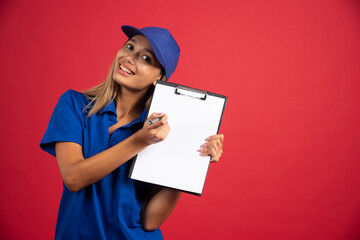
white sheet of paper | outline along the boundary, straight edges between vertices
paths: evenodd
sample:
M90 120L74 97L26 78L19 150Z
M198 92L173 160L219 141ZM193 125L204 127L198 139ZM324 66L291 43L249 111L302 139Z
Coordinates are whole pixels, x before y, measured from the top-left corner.
M130 178L169 187L201 195L210 161L210 156L202 157L198 151L206 138L217 133L223 112L225 98L209 95L203 100L191 96L175 94L175 87L159 84L157 84L155 89L153 99L149 111L149 115L154 112L165 113L168 117L168 122L171 128L168 136L164 141L150 146L138 154L133 167Z

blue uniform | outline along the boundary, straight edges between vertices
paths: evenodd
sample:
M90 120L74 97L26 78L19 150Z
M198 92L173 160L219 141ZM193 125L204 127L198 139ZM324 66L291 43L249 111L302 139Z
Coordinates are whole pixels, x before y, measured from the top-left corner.
M163 239L160 229L149 232L144 231L140 223L140 213L146 188L143 183L137 182L128 178L129 168L132 161L128 161L110 174L97 182L77 192L70 192L64 184L63 192L60 204L55 235L55 239L94 239L98 240L103 239ZM39 146L47 152L55 156L55 143L61 141L80 143L85 159L103 151L113 146L132 135L142 127L147 115L146 110L142 112L141 116L130 123L115 130L110 137L108 128L117 122L117 116L115 106L113 102L98 113L88 118L87 113L84 109L90 101L84 94L69 89L60 98L51 117L47 130Z

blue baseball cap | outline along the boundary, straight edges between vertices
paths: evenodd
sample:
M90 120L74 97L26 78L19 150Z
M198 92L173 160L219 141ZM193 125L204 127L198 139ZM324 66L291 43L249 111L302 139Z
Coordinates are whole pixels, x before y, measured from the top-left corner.
M167 29L156 27L147 27L139 29L128 25L123 25L121 28L124 33L126 34L129 39L136 35L142 35L146 37L150 44L153 50L156 57L162 66L164 67L167 80L169 79L172 74L175 70L179 59L180 49L178 45L173 37Z

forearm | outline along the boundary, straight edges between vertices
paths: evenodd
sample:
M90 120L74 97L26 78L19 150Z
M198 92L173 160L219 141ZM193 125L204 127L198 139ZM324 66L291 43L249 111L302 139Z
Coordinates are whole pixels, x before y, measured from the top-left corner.
M163 187L153 196L151 198L148 202L144 207L141 214L141 220L143 228L148 231L156 230L167 218L171 213L174 209L181 195L180 191L164 187Z
M144 142L139 140L138 132L123 141L112 147L89 158L85 159L84 158L73 161L70 165L65 161L58 161L61 174L65 184L70 191L77 191L89 185L98 181L110 173L133 157L147 146ZM60 151L63 143L57 143L56 146L57 159L68 157L60 154L64 151ZM72 151L79 151L78 147Z

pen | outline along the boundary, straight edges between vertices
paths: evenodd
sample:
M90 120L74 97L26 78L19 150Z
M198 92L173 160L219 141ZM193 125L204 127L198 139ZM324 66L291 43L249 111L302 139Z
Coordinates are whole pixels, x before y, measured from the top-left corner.
M157 118L156 118L148 121L149 126L150 125L155 123L161 120L163 118L161 117Z

